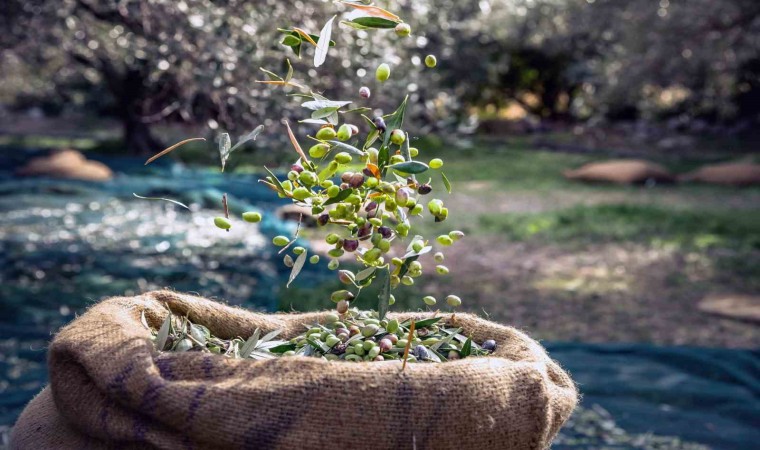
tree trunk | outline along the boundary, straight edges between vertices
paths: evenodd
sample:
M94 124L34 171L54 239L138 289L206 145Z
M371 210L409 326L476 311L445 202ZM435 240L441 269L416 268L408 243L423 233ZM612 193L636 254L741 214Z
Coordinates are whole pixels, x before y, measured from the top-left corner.
M162 150L164 146L161 141L154 137L147 123L142 122L140 117L130 113L122 115L124 130L123 137L126 149L133 154L137 155L152 154L156 153Z

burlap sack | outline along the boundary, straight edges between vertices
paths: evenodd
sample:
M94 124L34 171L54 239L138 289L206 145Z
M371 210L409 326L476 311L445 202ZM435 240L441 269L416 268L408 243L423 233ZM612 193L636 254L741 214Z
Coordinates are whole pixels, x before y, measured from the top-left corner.
M250 336L258 326L264 332L283 328L286 339L304 331L302 324L318 321L325 314L257 314L188 295L163 291L130 298L111 298L95 306L58 333L49 350L50 391L45 390L27 408L12 432L12 449L151 448L244 449L365 449L545 449L576 405L578 393L570 377L549 357L540 345L517 330L467 315L457 315L459 325L476 340L495 339L499 346L493 357L472 358L441 364L409 364L402 373L398 361L363 363L328 362L314 358L285 358L263 361L235 360L203 352L158 353L139 317L143 310L150 326L159 327L168 309L209 327L218 337ZM422 313L397 315L422 317Z
M735 162L710 165L705 166L679 177L679 181L688 182L697 182L722 185L737 186L745 186L760 185L760 164L756 164L748 162Z
M658 182L670 182L674 181L674 177L663 166L644 160L635 160L613 160L597 163L591 163L574 170L567 170L562 173L567 179L591 182L603 182L623 184L631 184L644 183L651 180Z

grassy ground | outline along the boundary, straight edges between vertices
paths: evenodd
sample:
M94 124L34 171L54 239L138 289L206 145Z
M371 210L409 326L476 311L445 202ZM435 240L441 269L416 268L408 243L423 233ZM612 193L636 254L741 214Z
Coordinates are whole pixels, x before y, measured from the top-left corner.
M758 295L760 285L760 189L739 189L693 185L674 185L649 187L589 185L564 180L561 170L607 158L603 155L573 154L540 151L519 140L508 144L472 144L462 147L444 148L434 143L417 143L425 158L440 157L446 161L443 170L454 184L454 194L438 193L451 210L450 220L441 224L425 221L421 229L433 235L455 229L465 230L469 237L449 249L446 263L453 273L446 277L424 275L414 287L400 289L396 297L401 308L420 308L422 295L444 296L455 291L465 300L465 309L523 328L542 339L594 341L631 341L713 346L754 347L760 344L760 334L755 324L719 318L699 311L698 304L708 294L736 293ZM281 308L302 310L324 307L324 300L338 284L329 281L315 291L297 290L289 293ZM685 160L660 160L676 173L701 164L693 157ZM377 293L365 290L360 297L361 306L372 307Z

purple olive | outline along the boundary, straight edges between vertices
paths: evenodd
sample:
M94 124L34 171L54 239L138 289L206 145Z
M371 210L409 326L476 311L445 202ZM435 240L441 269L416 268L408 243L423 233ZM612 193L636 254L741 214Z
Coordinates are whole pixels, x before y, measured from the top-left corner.
M329 214L326 213L319 216L318 215L317 221L318 225L323 226L324 226L328 223L330 219Z
M485 340L481 346L484 350L486 350L490 352L494 352L496 350L497 346L495 340Z
M373 122L376 128L382 132L385 132L387 128L385 122L383 118L379 116L378 116L373 119Z
M392 231L389 227L385 226L382 226L378 228L378 232L381 234L384 239L389 239L392 235Z
M415 357L419 360L425 360L430 358L429 352L427 348L423 345L417 345L412 352Z
M364 180L364 175L360 173L355 173L350 177L349 184L352 188L357 188L361 187L364 183L365 179Z
M365 86L364 86L360 88L359 93L361 97L366 99L371 97L371 92L369 88Z
M384 338L380 340L379 345L381 353L387 352L388 351L392 348L393 344L390 339L386 338Z
M354 239L345 239L343 243L343 249L347 252L353 252L357 250L359 245L359 241Z
M367 212L369 212L377 208L378 206L378 204L376 202L372 201L366 205L365 210Z
M300 174L301 173L303 172L304 168L299 164L294 164L291 166L291 170L296 172Z

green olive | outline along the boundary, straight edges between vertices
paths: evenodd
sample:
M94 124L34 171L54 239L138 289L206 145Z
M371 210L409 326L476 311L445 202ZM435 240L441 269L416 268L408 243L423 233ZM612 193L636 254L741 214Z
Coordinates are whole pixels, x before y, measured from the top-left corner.
M334 160L340 164L347 164L351 162L352 161L352 157L349 153L345 152L341 152L337 154L336 154L334 158Z
M281 235L279 236L274 237L272 241L274 245L282 247L283 246L287 245L290 241L288 237Z
M250 223L257 223L261 221L262 220L262 216L260 213L256 212L246 212L242 214L242 216L243 220Z
M215 217L214 220L214 224L219 228L224 230L228 230L230 229L232 225L230 221L226 218L222 217Z
M437 302L434 296L426 296L424 298L423 296L423 301L426 305L430 306L434 306Z
M376 70L376 79L381 82L387 81L389 79L391 71L389 65L385 63L381 63Z
M341 141L346 141L350 139L352 135L352 131L350 126L347 124L342 124L338 130L337 135L337 139Z
M438 169L442 167L443 166L443 162L442 159L438 158L433 158L429 163L429 167L433 169Z
M329 127L324 127L319 130L316 135L317 140L328 140L335 139L337 134L335 130L331 127L327 126Z
M436 56L432 55L427 55L425 58L425 65L430 68L434 68L437 64L437 60Z
M330 145L320 143L313 146L309 149L309 155L314 158L322 158L327 154L330 149Z
M447 295L446 300L447 304L452 307L458 307L462 304L462 300L458 296L454 295Z

